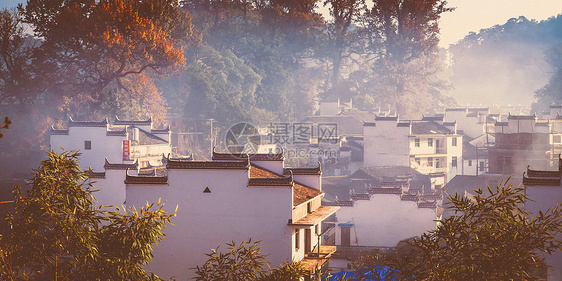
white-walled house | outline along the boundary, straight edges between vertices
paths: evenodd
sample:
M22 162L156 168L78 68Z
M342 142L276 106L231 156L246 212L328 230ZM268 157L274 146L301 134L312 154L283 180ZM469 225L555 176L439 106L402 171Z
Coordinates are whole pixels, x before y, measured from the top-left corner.
M162 156L171 153L170 137L171 133L169 127L162 129L155 129L151 118L144 120L123 121L116 118L114 124L110 124L107 119L100 121L75 121L70 119L67 129L57 129L51 128L50 135L50 148L58 152L61 148L67 150L80 150L81 156L79 163L84 169L92 168L93 171L103 171L106 157L109 163L126 163L130 164L138 161L141 168L150 165L161 165Z
M214 153L212 161L190 161L168 159L166 167L167 175L126 175L126 205L139 207L148 202L164 201L168 211L173 212L177 205L177 215L163 233L167 236L154 251L154 259L147 268L161 276L174 276L182 280L195 276L192 267L203 264L207 258L204 254L209 252L220 244L222 249L233 240L239 242L250 239L254 241L261 240L262 253L269 255L267 259L273 268L287 260L302 261L313 273L326 262L326 257L336 250L322 245L317 237L321 234L321 222L340 208L333 206L321 206L321 199L324 195L321 189L321 168L288 169L283 167L283 154L273 154L235 155ZM314 256L320 248L320 257Z
M104 166L104 171L90 172L90 181L93 186L93 194L99 206L104 206L106 210L115 210L115 207L125 208L126 204L126 190L124 184L125 177L127 170L130 173L138 173L139 167L137 162L130 164L110 164L106 158Z
M340 191L333 204L342 207L336 214L334 243L337 247L337 252L330 264L330 268L335 271L347 271L349 264L348 259L368 249L396 247L399 242L422 234L436 228L436 219L440 218L442 211L442 194L440 189L436 191L434 187L435 184L441 185L444 175L424 175L407 166L391 166L387 167L369 167L363 168L350 176L348 189L351 193L347 196Z
M488 173L488 148L492 146L495 141L495 137L491 134L485 134L473 139L467 136L463 136L463 154L462 175L479 175Z
M445 182L461 172L462 166L462 136L456 133L456 123L443 122L443 117L426 117L422 120L399 120L398 116L375 117L375 123L364 123L364 166L409 166L424 174L437 173L446 173Z
M526 202L524 207L525 211L529 212L531 216L536 216L541 210L544 214L549 209L562 202L562 183L561 179L562 171L562 161L559 160L558 170L532 170L528 168L523 177L523 183L525 190L525 192L529 199ZM548 270L547 280L562 280L562 251L557 251L551 255L545 254L547 264L551 266Z
M343 207L337 212L336 245L362 247L394 247L401 241L415 236L419 236L425 232L436 228L436 221L439 207L435 201L442 201L442 195L420 195L416 193L402 192L402 188L391 187L374 188L365 194L354 194L350 203L341 202L337 205Z
M461 107L459 108L445 108L444 120L447 122L456 122L459 130L462 130L464 134L472 138L475 138L485 133L486 133L487 119L488 115L490 115L490 110L488 107L480 108Z

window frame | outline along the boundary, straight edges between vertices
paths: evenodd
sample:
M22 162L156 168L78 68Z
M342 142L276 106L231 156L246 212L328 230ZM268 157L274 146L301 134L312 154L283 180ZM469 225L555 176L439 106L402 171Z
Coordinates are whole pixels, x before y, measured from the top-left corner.
M295 229L295 251L298 251L300 247L300 229Z
M89 140L85 140L84 143L84 150L92 150L92 142Z

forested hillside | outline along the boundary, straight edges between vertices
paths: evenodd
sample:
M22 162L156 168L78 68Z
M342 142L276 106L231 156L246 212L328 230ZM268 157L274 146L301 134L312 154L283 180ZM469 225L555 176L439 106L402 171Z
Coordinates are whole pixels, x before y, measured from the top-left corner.
M543 87L551 76L554 70L549 64L555 59L548 54L553 47L562 42L562 16L539 22L522 17L510 20L504 24L481 30L477 33L471 33L463 39L449 48L452 66L452 74L451 81L454 86L454 96L460 104L504 104L508 103L530 105L534 100L535 91Z
M493 102L532 102L534 91L546 85L552 70L545 62L544 51L549 50L561 37L561 17L540 23L521 18L468 36L450 49L449 57L439 47L439 20L442 13L455 13L445 0L411 1L381 0L369 5L363 0L151 0L144 1L132 0L91 1L85 0L29 0L16 9L0 11L0 114L9 116L14 122L0 143L1 159L27 159L47 147L49 126L64 126L70 117L80 120L96 120L116 116L122 119L144 119L152 116L157 125L165 123L167 113L188 121L182 130L198 133L241 121L264 125L272 121L291 122L315 113L320 100L352 99L355 107L366 110L389 109L404 118L418 118L441 111L443 107L457 105L453 95L463 102L477 103L482 96ZM553 85L536 94L551 100ZM319 14L319 7L324 7L330 12ZM447 59L452 58L452 68L448 69ZM550 59L560 53L551 50Z

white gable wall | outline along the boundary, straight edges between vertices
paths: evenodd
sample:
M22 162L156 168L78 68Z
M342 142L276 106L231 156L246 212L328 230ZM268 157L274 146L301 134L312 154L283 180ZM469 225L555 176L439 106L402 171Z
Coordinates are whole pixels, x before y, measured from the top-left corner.
M239 243L250 238L254 241L262 240L262 254L270 254L268 261L275 267L285 260L292 259L292 230L287 224L292 215L292 187L248 187L248 170L233 170L193 169L179 170L173 169L169 171L169 185L127 185L127 205L134 206L138 209L147 202L156 202L160 197L166 204L166 209L171 212L178 206L177 216L165 230L166 237L154 251L154 259L147 269L161 276L178 276L183 280L194 275L194 271L189 269L205 262L207 258L204 254L221 244L221 249L226 250L226 243L234 240ZM202 193L207 186L212 193Z
M61 151L61 147L66 150L79 150L82 154L79 160L79 165L84 169L91 167L93 171L104 171L105 158L106 156L111 163L122 163L122 141L126 138L123 136L106 136L106 127L80 127L70 126L68 135L51 135L50 141L51 149L57 152ZM85 150L85 141L91 141L91 150Z
M400 166L409 166L410 162L409 151L409 141L410 127L397 127L397 120L385 121L377 121L375 126L364 125L364 167L375 166L391 166L395 165Z
M107 207L106 210L115 210L114 206L115 207L119 207L120 209L124 209L120 206L125 206L126 196L126 191L125 187L124 182L126 175L126 170L105 170L105 178L90 178L91 182L93 182L93 186L92 190L96 190L93 194L96 200L98 205L105 206Z
M530 200L526 201L524 209L529 212L531 217L536 216L541 210L544 214L549 209L562 202L562 186L525 186L526 194ZM552 266L548 271L548 280L562 280L562 252L558 251L550 255L545 255L548 264Z
M336 213L337 219L337 224L354 224L351 228L351 246L363 246L394 247L402 240L421 235L423 233L436 228L436 213L434 208L418 208L416 202L412 201L402 201L398 195L394 194L376 194L370 196L370 200L357 200L352 207L343 207ZM336 226L336 245L341 245L341 227Z

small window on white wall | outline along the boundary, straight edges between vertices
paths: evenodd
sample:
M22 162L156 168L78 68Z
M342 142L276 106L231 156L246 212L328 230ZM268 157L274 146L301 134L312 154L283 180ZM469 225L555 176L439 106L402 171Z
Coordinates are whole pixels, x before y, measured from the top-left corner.
M91 150L91 141L85 141L84 144L85 150Z
M553 143L562 143L562 135L553 135Z
M458 138L454 137L452 139L452 146L457 146L457 139Z

